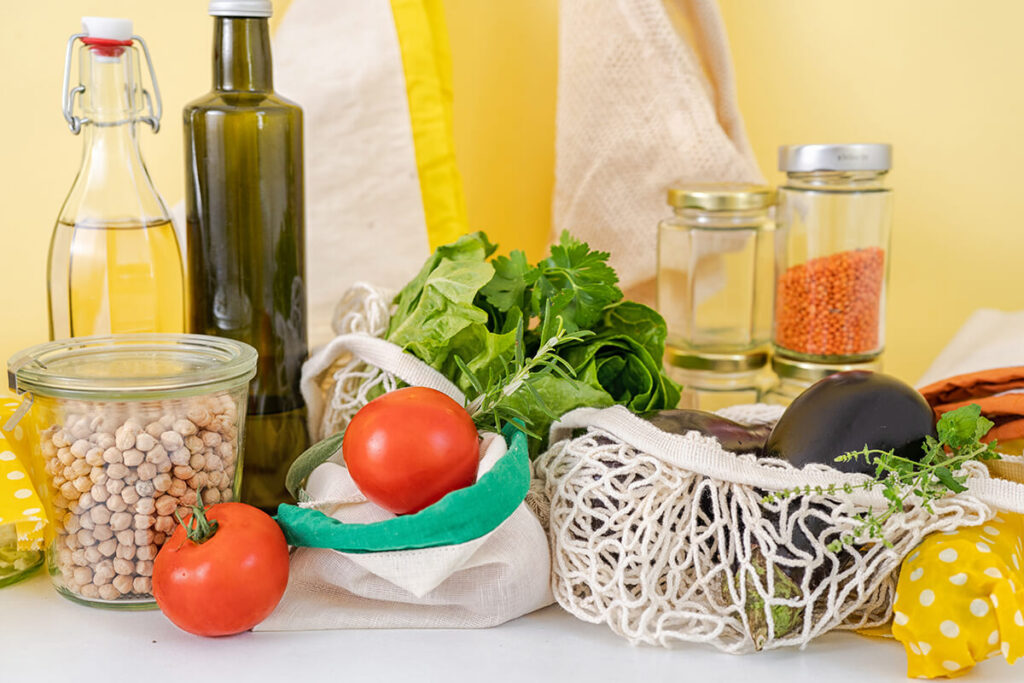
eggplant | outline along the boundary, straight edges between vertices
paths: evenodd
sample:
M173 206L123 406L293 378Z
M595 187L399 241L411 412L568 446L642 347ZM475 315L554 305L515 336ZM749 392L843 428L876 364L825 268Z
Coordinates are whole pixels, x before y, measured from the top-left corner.
M724 450L734 453L760 453L771 431L771 427L763 425L747 426L712 413L698 410L686 409L651 411L641 417L664 432L683 435L691 431L696 431L703 435L715 438Z
M875 466L863 458L845 462L836 462L836 457L850 451L858 451L866 447L885 451L894 450L896 455L916 461L922 459L925 436L936 436L932 409L922 395L905 383L888 375L866 371L850 371L835 374L818 381L795 399L772 430L763 449L764 456L782 459L797 467L813 463L824 464L844 472L874 474Z

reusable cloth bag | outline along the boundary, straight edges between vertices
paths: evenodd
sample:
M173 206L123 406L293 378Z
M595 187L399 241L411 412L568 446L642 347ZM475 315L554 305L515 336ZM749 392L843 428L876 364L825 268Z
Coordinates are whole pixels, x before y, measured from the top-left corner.
M650 286L656 270L656 225L670 212L666 204L666 191L675 181L761 181L745 132L738 107L724 24L714 0L560 0L555 189L553 203L554 236L566 229L596 248L609 251L628 298L650 299Z
M307 460L332 459L315 468L299 498L301 506L281 506L277 517L290 544L299 546L292 558L288 588L278 608L256 630L295 630L348 628L476 628L494 626L550 604L550 558L545 531L524 501L531 482L525 435L509 427L504 435L484 434L477 484L454 492L416 514L397 517L365 500L339 461L342 433L336 434L301 456L292 470L308 468ZM389 342L361 333L337 336L319 355L343 353L377 370L390 381L435 388L464 404L464 395L440 373Z
M451 104L452 93L450 56L442 0L291 0L274 35L275 89L301 105L304 111L309 342L313 347L331 339L330 316L339 295L356 280L369 280L397 289L413 276L433 246L450 242L467 231L462 185L455 165Z

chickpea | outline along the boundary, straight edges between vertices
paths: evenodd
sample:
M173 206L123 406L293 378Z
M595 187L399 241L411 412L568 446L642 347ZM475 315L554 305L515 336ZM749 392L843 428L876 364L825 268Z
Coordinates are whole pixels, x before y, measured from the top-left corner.
M140 498L140 497L134 486L124 488L120 494L126 505L134 505Z
M151 561L156 557L158 550L156 544L147 544L139 547L135 556L140 560Z
M171 453L169 459L173 466L187 466L191 459L193 452L186 448L181 448Z
M105 463L103 456L103 449L94 446L84 455L86 463L93 467L103 466Z
M160 473L153 480L153 487L158 492L166 492L171 487L172 479L170 475L166 473Z
M187 418L196 425L203 427L209 424L212 416L209 410L203 406L197 404L192 406L187 410L186 415Z
M120 574L114 578L111 585L122 595L126 595L131 593L133 589L133 578L129 575L120 575Z
M136 471L140 481L151 481L157 474L157 469L156 465L147 462L140 465L139 466Z
M111 519L111 512L104 506L94 506L89 512L89 516L95 524L100 525L107 524Z
M110 517L110 527L113 531L118 532L128 530L132 523L132 515L128 512L115 512Z
M105 503L107 508L113 512L120 512L127 509L127 504L121 495L111 495Z
M119 480L123 480L127 476L129 471L127 465L120 463L116 463L108 466L107 470L107 474L110 479Z
M178 432L172 431L165 431L160 436L161 444L165 451L169 453L181 449L184 445L184 438Z
M122 451L115 447L108 447L103 454L104 461L108 464L118 464L123 463L123 455Z
M137 549L134 543L134 533L131 542L128 544L118 543L115 554L118 559L133 560Z
M138 576L133 581L133 588L134 592L142 594L148 594L152 592L152 582L151 578L143 576Z
M168 452L162 444L157 444L146 453L146 462L151 464L158 465L165 461L169 460Z
M177 502L176 498L170 495L164 495L157 499L155 503L155 509L157 514L163 516L171 515L177 506Z
M73 574L75 582L81 585L84 585L92 582L93 574L92 570L87 567L79 567L75 569Z
M141 452L147 452L153 448L157 443L157 439L158 435L151 435L150 433L144 432L136 437L135 448Z
M145 461L145 455L143 451L134 448L124 451L123 456L123 464L128 467L136 467Z
M186 466L175 466L173 469L173 474L178 480L186 481L194 475L194 470L190 466L184 465Z
M178 419L173 424L173 429L184 437L196 434L197 428L194 423L187 419Z
M119 557L113 561L113 568L118 575L132 575L135 571L136 563L130 559L124 559Z
M115 600L121 596L122 594L118 588L111 584L99 585L98 594L101 599L108 600Z
M172 496L179 497L185 493L188 488L186 482L180 479L174 479L167 493Z

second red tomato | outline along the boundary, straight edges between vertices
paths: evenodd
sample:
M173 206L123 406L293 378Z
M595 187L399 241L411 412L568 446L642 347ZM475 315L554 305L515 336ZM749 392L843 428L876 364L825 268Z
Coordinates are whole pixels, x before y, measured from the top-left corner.
M449 492L475 484L479 457L479 439L473 420L463 407L442 392L422 387L409 387L390 392L370 402L357 413L347 427L342 446L344 460L352 478L367 499L396 514L414 513L434 503Z

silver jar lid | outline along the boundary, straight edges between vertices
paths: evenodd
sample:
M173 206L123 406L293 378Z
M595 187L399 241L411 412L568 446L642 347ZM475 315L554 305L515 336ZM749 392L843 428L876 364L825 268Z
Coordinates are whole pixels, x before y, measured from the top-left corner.
M778 156L778 169L784 172L847 171L889 171L892 165L892 146L888 144L808 144L806 145L788 145L780 146Z

